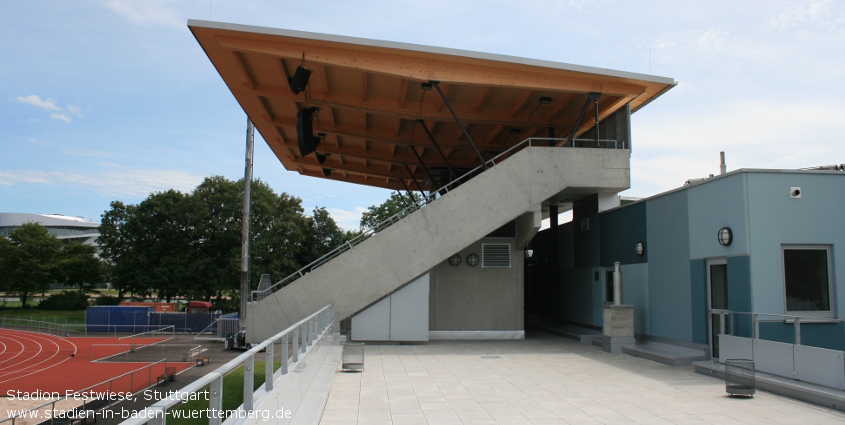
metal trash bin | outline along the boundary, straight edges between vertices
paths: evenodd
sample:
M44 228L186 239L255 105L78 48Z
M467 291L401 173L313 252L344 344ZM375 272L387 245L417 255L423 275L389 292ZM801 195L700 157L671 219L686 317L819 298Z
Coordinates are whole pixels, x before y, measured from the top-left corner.
M739 395L753 397L756 389L755 368L754 361L747 359L725 359L725 366L726 391L730 396Z
M364 343L357 343L347 342L344 346L342 354L342 364L341 371L355 371L357 370L364 371Z

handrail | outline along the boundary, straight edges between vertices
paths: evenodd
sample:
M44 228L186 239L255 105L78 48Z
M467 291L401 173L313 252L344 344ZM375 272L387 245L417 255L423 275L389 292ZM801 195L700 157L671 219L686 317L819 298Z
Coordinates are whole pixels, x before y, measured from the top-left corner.
M262 342L211 372L201 377L165 398L148 407L144 411L121 423L121 425L140 425L150 421L157 423L165 423L164 419L169 409L189 399L191 394L201 392L205 387L210 386L209 409L216 414L208 420L210 424L220 424L223 418L219 417L218 413L222 412L222 394L223 377L243 364L246 371L253 367L255 358L261 351L265 351L265 378L264 391L270 391L274 388L276 373L274 369L274 344L282 341L282 354L280 374L285 375L298 366L320 337L329 331L335 320L334 311L334 304L330 304ZM244 372L244 403L240 408L246 412L253 411L255 396L253 390L253 374ZM292 363L288 362L288 354L292 354ZM288 338L292 334L294 338Z
M251 291L251 302L257 302L274 292L274 289L298 278L324 264L344 252L351 249L364 240L383 230L413 212L434 201L441 192L445 194L454 189L455 185L474 176L476 172L483 171L482 169L497 165L497 161L516 150L520 150L537 142L560 141L566 142L568 138L543 138L534 137L525 139L471 170L453 180L439 189L435 190L415 201L403 209L352 239L344 243L269 287L261 291L255 290ZM624 148L627 142L610 139L603 139L599 142L614 142L614 149ZM575 139L575 141L584 141L595 142L595 139ZM561 146L568 148L575 148L572 146Z
M55 404L69 398L75 398L75 396L88 392L93 389L109 383L109 394L113 394L111 390L111 384L112 382L130 375L133 375L137 372L149 368L150 370L157 365L163 363L166 369L167 362L166 358L139 368L90 386L78 391L76 391L72 394L61 397L57 400L53 400L38 406L21 411L17 415L1 420L0 423L11 421L11 425L15 425L16 419L20 417L29 418L28 412L39 410L52 404L51 411L56 412ZM81 397L83 401L82 405L71 408L66 410L86 411L86 405L91 402L87 397ZM148 386L143 388L148 388L156 384L150 378L148 381ZM57 419L55 415L50 415L50 423L53 424L55 419ZM107 408L111 403L101 408ZM130 388L130 392L134 389L135 388ZM133 387L132 382L129 387Z
M759 316L777 317L787 319L784 321L792 321L794 333L794 345L801 345L801 323L836 323L845 322L845 319L822 317L805 316L781 314L749 312L734 311L723 309L709 309L710 314L718 314L720 317L720 329L725 335L725 317L733 318L734 315L748 315L752 317L752 339L760 339L759 324L761 321ZM731 334L734 333L733 329L736 320L731 320ZM774 322L771 320L764 320L764 322Z

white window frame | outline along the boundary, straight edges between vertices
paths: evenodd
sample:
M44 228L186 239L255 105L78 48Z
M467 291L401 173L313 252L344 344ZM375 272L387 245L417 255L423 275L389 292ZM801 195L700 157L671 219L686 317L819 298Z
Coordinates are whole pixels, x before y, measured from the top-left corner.
M832 245L813 245L791 244L783 244L781 248L782 276L783 304L784 311L786 315L814 318L831 318L835 316L836 307L835 302L833 266L832 249ZM804 250L825 251L827 267L827 271L829 306L829 310L823 311L815 311L793 310L788 310L788 299L786 287L786 269L785 250Z

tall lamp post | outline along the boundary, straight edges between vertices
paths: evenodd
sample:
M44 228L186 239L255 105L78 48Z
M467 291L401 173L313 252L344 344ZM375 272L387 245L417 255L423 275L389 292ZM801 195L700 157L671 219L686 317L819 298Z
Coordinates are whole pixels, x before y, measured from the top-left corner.
M250 220L251 185L253 166L254 128L250 119L248 118L247 126L244 185L244 197L242 219L241 263L240 272L240 294L239 325L240 331L246 328L246 310L250 287L249 282L249 244L250 228L249 224Z

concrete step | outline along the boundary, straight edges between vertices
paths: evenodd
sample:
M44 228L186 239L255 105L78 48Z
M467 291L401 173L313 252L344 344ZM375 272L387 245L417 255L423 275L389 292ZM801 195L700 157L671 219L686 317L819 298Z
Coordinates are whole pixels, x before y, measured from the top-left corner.
M543 330L543 331L570 339L581 342L592 343L597 340L601 343L602 335L602 331L570 324L551 326L528 322L527 326Z
M686 366L690 365L694 362L706 360L707 356L703 350L671 344L652 341L639 341L634 345L627 345L622 347L623 353L633 356L647 359L671 366Z

